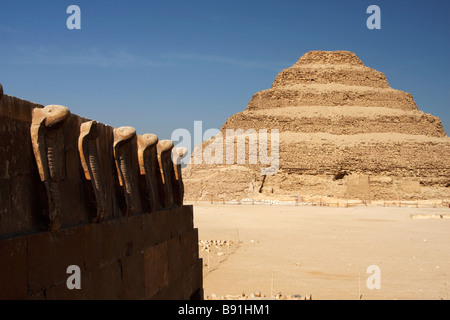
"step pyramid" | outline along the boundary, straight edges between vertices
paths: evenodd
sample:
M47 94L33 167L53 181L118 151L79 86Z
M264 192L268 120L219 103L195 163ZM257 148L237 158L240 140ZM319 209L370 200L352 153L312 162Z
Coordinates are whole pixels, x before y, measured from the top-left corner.
M327 196L341 198L376 199L435 199L450 198L450 138L446 135L439 118L419 110L411 94L391 88L384 74L366 66L354 53L347 51L312 51L305 54L291 67L280 72L275 79L271 88L254 94L246 109L230 117L220 129L224 140L227 130L279 129L279 171L273 175L261 175L261 164L239 163L218 163L214 164L190 162L183 174L186 187L186 199L209 199L279 198L285 196L308 195ZM203 150L218 137L204 142L197 150Z

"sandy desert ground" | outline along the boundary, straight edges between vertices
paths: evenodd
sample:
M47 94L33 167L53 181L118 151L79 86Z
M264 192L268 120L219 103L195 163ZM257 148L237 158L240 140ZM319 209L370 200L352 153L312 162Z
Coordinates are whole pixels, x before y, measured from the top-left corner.
M235 296L260 292L268 298L279 293L285 295L311 295L312 299L447 299L450 282L450 208L417 208L371 207L338 208L306 206L285 206L200 204L194 206L194 220L201 241L210 240L227 240L232 242L213 245L206 252L202 246L200 253L204 263L204 298L214 296L219 299L229 295ZM380 289L368 289L366 280L372 275L366 272L370 265L380 266ZM411 215L423 215L423 219L413 219Z

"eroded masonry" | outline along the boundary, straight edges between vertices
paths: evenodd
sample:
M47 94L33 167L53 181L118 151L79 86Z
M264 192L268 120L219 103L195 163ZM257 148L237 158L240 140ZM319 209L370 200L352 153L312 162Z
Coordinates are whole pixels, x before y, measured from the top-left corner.
M44 106L3 94L3 89L0 84L0 299L199 299L203 298L202 283L202 263L198 256L198 233L193 224L193 208L183 204L184 189L179 161L186 153L186 149L174 148L172 141L159 139L155 134L137 135L133 127L116 128L73 114L67 107L55 105ZM81 289L69 289L66 283L69 276L67 268L73 265L80 267Z
M223 137L228 129L279 130L279 170L275 175L262 176L260 171L264 164L220 164L192 163L185 168L186 199L263 199L313 195L336 198L369 200L376 199L395 200L450 199L450 139L445 132L439 118L419 110L411 94L391 87L383 73L364 65L355 53L347 51L312 51L306 53L292 66L281 71L274 80L271 88L255 93L244 110L228 118L221 128ZM203 150L213 142L213 138L203 143Z

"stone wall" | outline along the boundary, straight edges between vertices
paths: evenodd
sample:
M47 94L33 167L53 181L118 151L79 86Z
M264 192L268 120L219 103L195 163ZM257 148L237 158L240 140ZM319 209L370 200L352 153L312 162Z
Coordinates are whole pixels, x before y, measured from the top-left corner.
M184 189L179 165L175 159L184 156L185 150L175 149L171 141L158 141L157 136L150 134L140 136L130 127L115 128L72 114L67 108L60 106L43 106L0 93L0 299L199 299L203 298L202 283L202 263L198 256L198 233L193 224L193 207L183 205ZM66 269L73 264L80 267L81 289L68 289L66 282L71 275Z

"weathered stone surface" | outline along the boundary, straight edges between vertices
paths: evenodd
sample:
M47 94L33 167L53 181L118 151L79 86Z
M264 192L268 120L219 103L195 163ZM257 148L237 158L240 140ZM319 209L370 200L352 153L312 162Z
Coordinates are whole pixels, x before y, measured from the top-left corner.
M271 88L255 93L245 110L230 117L221 128L223 139L223 155L227 152L225 138L228 130L244 129L243 137L247 130L279 129L279 170L277 174L263 177L259 172L263 166L259 159L256 164L249 164L249 150L245 155L245 164L227 164L223 158L223 164L215 165L190 163L183 171L187 199L226 200L250 198L275 198L297 195L317 195L341 198L352 197L366 199L411 199L450 198L450 157L450 138L446 135L439 118L419 110L411 94L390 87L384 74L365 66L354 53L346 51L313 51L305 54L291 67L279 72ZM367 184L356 183L352 177L368 176ZM201 144L203 150L214 142L213 138ZM414 179L414 187L405 185L404 179ZM391 179L393 183L385 184L384 179ZM336 178L345 171L346 175Z
M135 213L142 213L142 205L139 188L138 177L135 171L135 167L137 167L137 151L134 147L136 136L136 132L134 128L130 127L121 127L114 130L114 155L120 184L123 188L126 202L126 216L130 216Z
M172 281L179 276L182 270L182 262L181 247L180 236L178 235L169 240L167 243L168 247L168 255L169 281Z
M33 299L134 299L157 298L156 294L164 294L165 299L176 299L189 286L191 293L202 289L197 286L199 276L201 279L201 269L192 270L192 265L198 263L198 230L194 229L184 233L179 233L169 239L169 233L159 236L160 242L146 240L154 237L143 227L153 225L161 229L170 227L168 221L163 219L173 214L177 215L190 214L191 207L181 207L172 212L164 211L118 219L61 229L56 231L39 233L17 238L0 240L1 273L2 285L0 289L0 297L7 299L15 298L20 299L28 298ZM69 276L66 272L69 265L78 265L81 270L81 290L69 290L66 285L66 281ZM182 278L189 273L189 279ZM179 293L175 293L177 285Z
M42 216L41 198L46 207L48 203L44 184L40 180L33 153L30 134L31 116L33 108L43 108L43 106L13 97L5 94L0 101L0 212L0 238L5 238L11 236L48 228L48 221L44 223Z
M9 299L20 299L27 295L27 243L26 238L17 238L13 239L9 239L0 241L0 300Z
M191 264L183 273L183 289L184 299L192 299L196 300L198 299L202 299L203 295L203 284L202 269L203 263L202 259L198 259L195 263ZM196 289L200 287L202 289Z
M193 283L187 283L182 274L187 272L179 261L196 254L181 250L180 236L193 230L193 210L191 206L171 205L166 209L155 206L144 206L140 198L148 192L145 182L147 174L160 178L161 182L156 187L158 194L179 197L179 189L174 171L176 167L170 160L171 142L165 142L160 151L168 172L159 166L155 141L146 141L152 149L153 165L147 166L140 178L139 150L134 128L114 128L70 113L67 108L60 106L43 106L3 94L0 104L0 299L138 299L162 297L169 299L182 298L187 284L195 292L203 291ZM69 290L65 282L69 276L66 271L69 265L78 265L81 271L81 290ZM158 270L164 281L160 286L153 270ZM125 199L126 189L131 190L130 206ZM162 179L167 176L171 186L163 186ZM200 277L203 270L199 269L193 276ZM148 150L148 146L143 152L144 159Z
M152 298L152 297L169 283L169 265L167 241L160 244L150 248L144 252L145 276L145 298L148 299Z
M140 254L135 254L122 259L121 260L121 276L123 285L122 294L124 299L143 299L145 294L145 281L143 281L145 272L144 265L144 256L141 252Z
M173 167L172 156L173 142L169 140L162 140L158 142L157 147L158 160L161 173L162 180L164 187L164 201L165 199L164 208L170 208L174 206L174 196L172 192L175 179L175 175Z
M64 136L62 130L64 124L70 116L70 110L64 106L54 105L50 105L43 108L37 108L33 110L31 130L31 138L35 157L41 180L45 183L49 204L48 217L50 221L49 230L58 230L62 224L62 220L61 197L59 187L59 182L65 179L65 167Z
M188 254L182 256L182 266L184 270L197 261L199 257L197 248L198 248L198 229L194 229L189 232L184 233L180 237L181 247L181 251L186 253L188 252L192 254L188 255Z
M187 155L188 150L184 147L177 147L172 150L172 159L174 167L174 175L175 185L173 186L174 200L176 204L180 206L183 205L184 191L184 184L182 180L182 166L181 162L183 158Z
M152 299L157 300L180 300L184 299L183 292L184 291L179 289L184 287L183 286L183 278L180 274L179 276L165 286L158 292L154 295L153 294Z
M146 197L148 200L149 211L155 211L161 209L164 201L161 196L163 196L160 191L163 187L162 177L159 173L160 171L157 153L158 136L151 134L145 134L138 137L138 155L141 177L144 176L145 183Z
M28 280L30 291L33 292L41 291L55 283L61 282L66 280L68 276L66 272L68 266L72 265L85 266L87 252L85 251L86 241L86 227L79 227L72 229L61 229L52 233L48 232L30 235L28 239Z
M95 194L97 209L97 213L94 219L95 222L99 222L104 219L106 210L105 206L106 204L106 191L105 182L103 178L103 171L101 166L101 162L99 157L97 143L99 135L96 121L87 121L89 122L82 123L80 127L80 134L78 142L78 146L81 163L86 179L91 181Z

